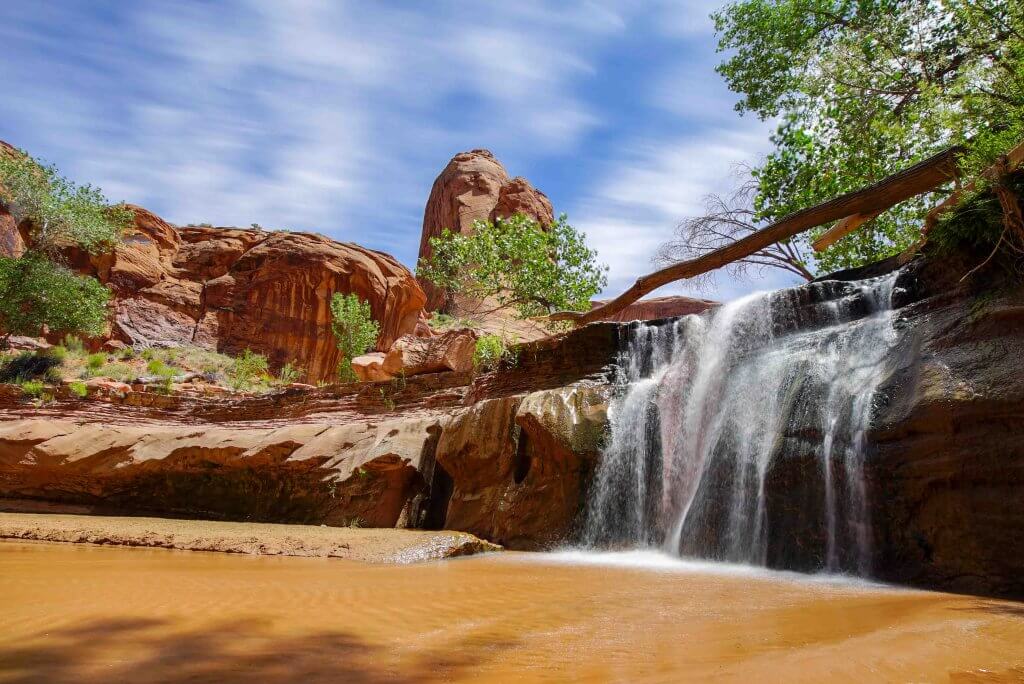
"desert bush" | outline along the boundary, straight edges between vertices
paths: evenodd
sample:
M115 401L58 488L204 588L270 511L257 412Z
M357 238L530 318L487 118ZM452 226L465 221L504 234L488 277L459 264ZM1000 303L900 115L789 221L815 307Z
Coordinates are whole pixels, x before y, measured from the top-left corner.
M235 359L227 377L232 387L237 390L251 390L269 378L269 364L266 357L247 349Z
M373 319L369 302L363 301L354 293L345 295L336 292L331 299L332 327L341 356L338 369L339 379L343 382L353 382L358 380L351 364L352 359L364 353L375 345L380 331L380 325Z
M23 352L8 358L0 364L0 382L7 383L22 383L42 379L59 381L59 374L55 371L62 364L62 359L50 353L50 349L38 352Z
M497 369L503 361L510 364L514 364L516 360L516 355L510 340L503 336L492 334L486 334L477 339L474 350L473 357L474 368L479 372L486 372Z

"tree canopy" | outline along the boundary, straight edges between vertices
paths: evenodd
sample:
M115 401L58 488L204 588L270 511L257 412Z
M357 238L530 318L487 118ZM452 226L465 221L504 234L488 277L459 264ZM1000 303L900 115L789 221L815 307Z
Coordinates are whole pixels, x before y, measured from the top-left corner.
M0 330L9 335L41 335L44 325L49 332L57 334L77 333L93 336L103 333L106 319L106 306L110 296L110 291L93 278L78 275L37 252L30 252L18 258L0 257Z
M750 206L753 225L773 222L795 211L870 184L951 145L964 144L966 151L961 166L968 175L981 169L1024 137L1024 4L1013 0L736 0L713 14L720 47L727 57L717 70L740 97L736 110L779 122L773 138L774 150L750 174L757 188ZM803 265L819 273L873 261L903 250L918 238L923 215L934 198L923 196L894 207ZM824 226L797 238L804 248L830 227Z
M512 308L523 318L547 314L562 309L590 308L590 299L607 284L607 266L597 263L597 252L585 246L585 235L570 225L564 213L550 226L542 227L534 220L521 213L504 219L474 222L472 234L459 234L445 228L440 236L431 239L432 257L419 261L417 276L429 281L449 293L494 300L499 308Z
M114 247L133 218L131 210L123 204L111 205L99 189L88 184L79 185L63 177L55 166L42 164L25 153L0 154L0 200L17 220L30 222L29 241L35 251L50 253L71 243L91 253Z
M75 274L62 263L61 250L73 246L94 253L113 248L132 219L132 211L122 204L111 206L98 188L88 185L79 185L61 176L56 167L41 164L25 153L0 151L0 203L20 222L27 222L29 251L19 257L0 257L0 331L6 334L39 335L46 331L57 334L72 333L99 335L104 329L109 291L95 279Z

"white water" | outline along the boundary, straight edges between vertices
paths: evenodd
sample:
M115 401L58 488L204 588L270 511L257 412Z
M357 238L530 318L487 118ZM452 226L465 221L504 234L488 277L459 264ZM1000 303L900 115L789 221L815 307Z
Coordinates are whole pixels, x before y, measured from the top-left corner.
M890 371L888 360L896 339L890 302L896 274L877 279L853 283L829 281L791 290L751 295L704 315L684 317L670 324L637 326L621 361L623 389L611 407L611 434L589 498L582 537L589 547L659 548L672 554L735 563L871 575L870 493L864 470L864 440L877 387Z

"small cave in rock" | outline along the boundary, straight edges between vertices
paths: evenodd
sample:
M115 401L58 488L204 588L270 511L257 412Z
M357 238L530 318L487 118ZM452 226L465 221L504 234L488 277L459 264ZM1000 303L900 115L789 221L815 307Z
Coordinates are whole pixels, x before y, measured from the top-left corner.
M521 484L525 479L529 473L532 463L532 458L529 452L529 440L526 432L520 429L513 466L513 478L516 485Z
M447 517L448 506L454 490L454 480L450 474L436 459L436 450L441 434L440 428L432 426L428 428L429 437L424 447L424 457L432 463L428 493L426 499L423 503L420 515L422 515L420 527L427 530L440 530L444 528Z

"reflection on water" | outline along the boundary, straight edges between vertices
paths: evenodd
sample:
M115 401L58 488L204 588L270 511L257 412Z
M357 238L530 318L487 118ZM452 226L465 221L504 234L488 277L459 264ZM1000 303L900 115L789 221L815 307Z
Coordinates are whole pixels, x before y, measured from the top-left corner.
M605 554L499 555L409 566L374 566L320 559L275 558L66 545L0 543L0 682L198 682L687 681L942 681L979 682L1024 680L1024 606L1016 603L844 583L833 579L801 581L791 576L686 563L653 554Z

